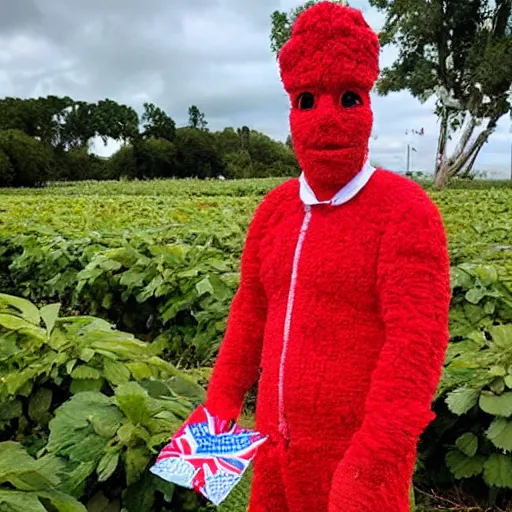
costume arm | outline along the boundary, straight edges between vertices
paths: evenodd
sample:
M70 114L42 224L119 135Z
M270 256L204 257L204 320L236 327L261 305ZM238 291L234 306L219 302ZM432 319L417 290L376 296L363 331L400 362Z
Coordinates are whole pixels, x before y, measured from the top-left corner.
M450 301L449 262L444 228L438 210L426 195L417 199L415 204L394 215L383 236L379 256L377 290L379 297L381 314L385 329L385 341L377 364L372 374L370 387L365 406L365 415L360 430L356 432L334 476L330 499L330 512L397 512L410 508L396 508L396 500L386 495L395 492L402 496L408 492L402 488L409 485L410 474L405 474L414 463L417 443L422 432L434 417L431 405L441 374L448 341L448 316ZM400 486L401 490L388 491L394 485Z
M225 337L224 337L208 388L205 406L213 414L227 420L236 420L241 412L245 395L256 381L258 376L261 356L263 334L266 317L266 297L260 279L260 269L259 248L265 225L264 212L265 202L258 209L249 227L241 262L241 271L240 284L231 306Z

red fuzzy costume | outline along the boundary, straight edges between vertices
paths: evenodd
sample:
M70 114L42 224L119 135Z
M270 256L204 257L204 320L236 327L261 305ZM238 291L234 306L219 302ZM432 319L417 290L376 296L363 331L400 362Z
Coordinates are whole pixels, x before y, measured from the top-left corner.
M372 118L369 93L378 75L378 41L358 10L322 1L299 16L290 39L279 55L283 83L291 99L291 124L293 144L305 176L300 180L291 180L269 194L258 209L250 226L242 259L240 287L233 302L227 330L208 391L207 408L225 418L238 418L245 395L261 373L255 427L270 438L256 457L250 512L409 512L409 490L419 436L433 417L430 406L439 380L448 339L449 265L445 234L439 212L422 189L413 182L385 170L377 170L361 182L361 169L365 169ZM328 201L342 188L353 190L358 179L359 187L343 204ZM303 191L308 184L318 200L305 205Z

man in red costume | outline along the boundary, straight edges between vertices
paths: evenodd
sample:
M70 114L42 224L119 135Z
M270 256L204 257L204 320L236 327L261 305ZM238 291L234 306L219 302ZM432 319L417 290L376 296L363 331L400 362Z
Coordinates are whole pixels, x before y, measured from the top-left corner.
M257 454L249 512L409 512L409 491L419 437L433 417L430 406L439 380L448 339L449 265L445 234L439 212L423 190L413 182L388 171L372 168L368 162L368 144L373 120L369 94L378 76L379 41L358 10L329 2L321 2L306 10L296 21L291 38L278 55L283 82L292 102L290 118L293 146L304 174L272 191L259 206L249 229L241 265L241 284L232 305L226 333L208 391L206 408L225 419L237 419L246 393L260 375L256 418L256 429L270 437Z

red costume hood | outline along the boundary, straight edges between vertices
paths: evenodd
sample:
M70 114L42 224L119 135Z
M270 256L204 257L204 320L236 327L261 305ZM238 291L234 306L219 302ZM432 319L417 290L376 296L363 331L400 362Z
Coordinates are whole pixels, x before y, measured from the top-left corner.
M368 144L372 129L373 119L370 101L370 92L379 75L379 44L377 35L365 21L359 10L323 0L302 13L295 22L290 39L278 54L282 80L291 100L290 124L293 144L296 155L309 184L320 200L328 200L361 170L368 156Z

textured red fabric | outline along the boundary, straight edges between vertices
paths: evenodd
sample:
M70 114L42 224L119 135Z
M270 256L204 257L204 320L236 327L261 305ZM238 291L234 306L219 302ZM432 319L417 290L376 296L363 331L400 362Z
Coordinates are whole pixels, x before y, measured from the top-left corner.
M418 438L433 416L430 406L440 375L448 338L448 313L450 300L449 265L445 233L437 208L418 185L393 173L378 169L360 193L342 206L320 205L312 206L299 262L284 368L281 379L286 314L289 307L294 255L307 212L299 197L299 180L291 180L271 192L259 206L249 228L241 266L241 283L232 306L227 329L208 390L206 406L213 413L229 419L237 419L246 393L260 375L255 428L270 437L256 457L250 512L409 512L408 497ZM292 108L292 136L305 173L317 195L329 194L360 170L367 150L368 119L369 106L355 107L348 112L327 102L328 90L322 86L326 106L321 114L313 109L297 114L304 122L295 122ZM365 40L373 41L359 13L349 8L319 3L299 18L294 35L282 52L283 79L288 89L295 78L294 39L313 26L326 31L338 26L342 41L358 28L357 36L366 46L358 66L376 70ZM343 142L353 136L359 143L352 149L310 151L307 140ZM328 119L343 130L330 132ZM285 435L279 425L284 416L287 428ZM323 82L319 74L310 87ZM345 45L356 48L355 40Z
M282 79L291 101L290 120L293 146L299 162L311 186L321 200L328 199L360 170L368 155L368 141L371 134L373 119L369 94L379 74L379 44L377 36L366 23L360 11L330 2L320 2L301 15L293 27L292 36L279 53L279 61ZM361 104L343 108L342 99L347 92L357 93L361 100ZM304 110L300 108L301 95L307 92L314 96L314 105L312 109Z

